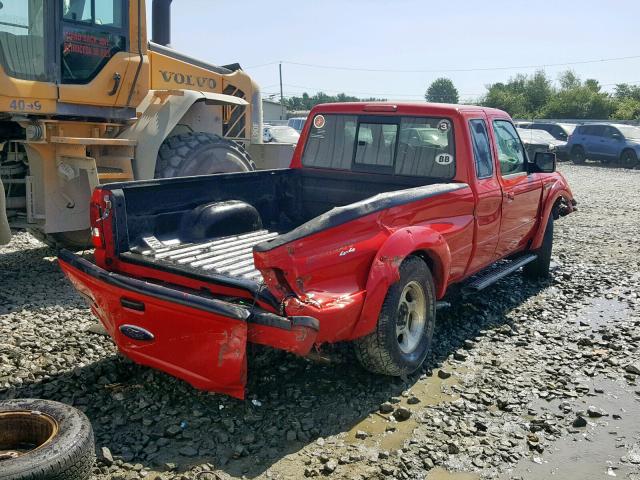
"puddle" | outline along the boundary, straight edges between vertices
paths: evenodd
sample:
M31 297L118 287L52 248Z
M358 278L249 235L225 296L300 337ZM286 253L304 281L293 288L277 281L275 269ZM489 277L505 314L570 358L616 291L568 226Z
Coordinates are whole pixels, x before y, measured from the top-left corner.
M577 315L576 320L580 322L580 326L584 329L588 328L595 329L607 326L611 326L620 321L627 319L629 314L628 306L625 303L615 299L598 298L589 303L587 308Z
M412 417L406 421L398 422L390 415L373 413L353 427L347 432L346 439L349 443L368 446L376 446L381 449L391 451L402 448L406 440L410 438L411 434L418 424L417 413L425 407L453 401L457 399L457 395L445 393L450 387L458 384L460 374L464 373L464 369L447 367L447 371L451 371L452 376L444 380L439 378L436 371L428 378L417 382L409 391L411 396L417 397L421 402L411 405L406 402L409 397L400 397L401 401L394 406L403 406L412 411ZM356 435L358 431L362 431L370 435L365 439L357 439Z
M588 427L577 429L579 433L567 433L548 447L534 462L533 458L525 458L518 463L513 471L501 478L505 480L519 476L528 480L545 480L552 478L571 480L597 480L614 477L628 479L629 475L640 471L640 466L621 461L640 441L637 426L637 420L640 416L640 399L634 391L638 387L628 386L625 381L600 378L584 380L591 390L601 389L606 393L584 397L571 403L573 411L584 411L591 405L604 409L610 415L599 418L588 418ZM533 405L539 413L557 413L560 400ZM568 428L573 415L569 414L565 423ZM613 419L614 414L620 415L621 419Z
M479 480L480 478L478 475L470 473L460 472L451 472L441 468L433 468L429 473L426 478L426 480Z

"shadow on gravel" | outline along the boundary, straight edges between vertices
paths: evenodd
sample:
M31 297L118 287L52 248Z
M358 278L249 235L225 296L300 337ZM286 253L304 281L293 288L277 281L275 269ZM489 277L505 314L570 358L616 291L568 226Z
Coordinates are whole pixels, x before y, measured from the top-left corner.
M0 315L26 309L30 310L54 306L82 308L86 305L66 279L58 265L56 251L45 246L4 253L0 253L0 277L1 281L0 296Z
M329 356L335 359L328 363L313 362L278 351L258 350L250 361L247 400L243 402L218 395L197 391L186 384L161 373L135 365L116 356L53 377L47 381L0 393L0 397L42 397L70 403L83 409L92 421L98 449L107 446L116 458L156 471L172 468L185 472L191 465L207 463L233 476L255 477L288 454L296 451L320 437L346 432L386 401L414 385L423 373L437 367L468 340L473 340L481 330L502 326L508 320L505 315L552 282L528 283L519 275L514 275L482 293L469 298L453 297L451 308L440 312L434 340L434 349L423 370L404 380L374 375L362 370L347 345L339 345L332 348ZM103 474L108 474L107 468L102 465Z

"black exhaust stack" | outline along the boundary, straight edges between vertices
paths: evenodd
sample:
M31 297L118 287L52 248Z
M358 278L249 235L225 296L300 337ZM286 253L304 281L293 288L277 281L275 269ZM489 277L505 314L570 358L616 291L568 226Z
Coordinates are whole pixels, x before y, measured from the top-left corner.
M172 0L153 0L152 9L152 42L165 46L169 46L171 41L171 4Z

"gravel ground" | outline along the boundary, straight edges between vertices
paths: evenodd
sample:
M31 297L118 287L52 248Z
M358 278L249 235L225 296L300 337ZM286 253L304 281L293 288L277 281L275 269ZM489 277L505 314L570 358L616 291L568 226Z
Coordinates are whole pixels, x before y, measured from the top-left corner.
M477 296L451 298L452 308L440 312L434 351L422 371L406 379L390 379L365 373L346 347L337 346L320 359L303 359L279 352L256 350L250 364L247 402L201 392L162 373L134 365L118 356L110 339L86 330L95 322L81 299L62 276L53 252L24 233L16 234L11 244L0 249L0 398L41 397L70 403L85 411L93 423L99 460L94 470L95 479L180 478L199 479L254 478L295 479L304 477L433 479L528 478L598 479L613 476L640 480L640 385L640 196L640 172L589 166L561 165L579 202L580 211L556 223L553 279L531 284L516 273Z

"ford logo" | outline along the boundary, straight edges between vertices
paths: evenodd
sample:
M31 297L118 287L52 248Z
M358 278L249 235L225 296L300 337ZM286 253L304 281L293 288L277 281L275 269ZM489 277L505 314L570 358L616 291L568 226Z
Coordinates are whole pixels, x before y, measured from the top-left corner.
M145 329L134 325L125 324L119 327L120 332L127 337L139 341L153 341L155 337L152 333Z

